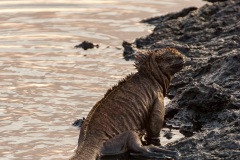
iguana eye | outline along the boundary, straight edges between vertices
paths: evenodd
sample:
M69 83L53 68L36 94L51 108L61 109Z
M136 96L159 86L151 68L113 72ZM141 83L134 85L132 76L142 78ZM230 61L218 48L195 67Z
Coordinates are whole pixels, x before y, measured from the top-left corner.
M172 58L168 57L167 56L166 61L171 61L171 59Z

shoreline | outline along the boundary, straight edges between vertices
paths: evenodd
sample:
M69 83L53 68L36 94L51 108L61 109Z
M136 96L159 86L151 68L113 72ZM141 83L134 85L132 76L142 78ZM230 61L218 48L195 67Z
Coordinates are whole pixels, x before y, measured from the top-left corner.
M240 157L240 145L239 141L240 115L240 45L240 0L235 1L213 2L215 3L205 5L200 8L192 7L184 9L182 11L148 19L142 22L151 24L155 26L153 31L149 36L138 38L132 43L125 42L124 46L124 59L134 59L135 52L148 49L158 49L168 47L174 47L184 54L189 59L185 67L180 73L175 75L168 90L168 96L172 101L166 105L166 113L165 118L168 123L173 125L177 123L180 124L180 130L186 137L166 145L169 147L178 149L182 156L178 159L236 159Z

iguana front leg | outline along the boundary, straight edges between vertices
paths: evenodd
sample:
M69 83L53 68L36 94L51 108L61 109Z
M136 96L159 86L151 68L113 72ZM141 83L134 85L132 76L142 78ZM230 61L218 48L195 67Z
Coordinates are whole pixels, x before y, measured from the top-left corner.
M150 144L151 144L159 146L160 144L161 146L160 141L159 136L160 138L160 132L163 127L164 119L165 110L164 107L164 97L161 92L160 94L159 92L158 98L156 98L154 102L150 111L151 112L150 114L148 123L146 129L147 134L146 138L148 146Z

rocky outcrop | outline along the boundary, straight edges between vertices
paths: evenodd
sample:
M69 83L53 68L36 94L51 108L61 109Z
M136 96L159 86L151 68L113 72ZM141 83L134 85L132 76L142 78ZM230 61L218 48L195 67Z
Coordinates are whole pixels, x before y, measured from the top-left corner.
M173 77L167 96L173 100L166 107L166 125L179 126L181 132L187 137L171 144L167 146L180 148L182 155L181 159L237 159L240 155L239 133L240 85L240 0L230 1L216 2L212 4L207 4L198 9L194 7L188 8L176 13L171 13L164 16L152 18L142 21L156 26L152 33L146 37L136 39L135 42L129 45L132 49L132 56L128 55L133 58L136 51L148 49L157 49L169 46L174 47L186 55L188 60L184 69ZM233 149L231 145L235 146Z

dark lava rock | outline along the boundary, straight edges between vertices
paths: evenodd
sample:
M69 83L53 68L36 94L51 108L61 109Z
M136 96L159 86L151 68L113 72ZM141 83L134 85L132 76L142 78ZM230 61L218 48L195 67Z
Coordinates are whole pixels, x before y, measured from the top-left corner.
M186 16L186 15L195 10L197 10L197 8L195 7L191 7L187 8L182 10L182 11L175 13L170 13L166 15L159 17L152 18L143 20L140 22L152 24L156 25L163 21L174 19L178 19L177 18Z
M185 89L182 94L181 93L177 99L176 97L176 103L178 103L179 107L180 108L184 108L186 107L195 111L196 112L209 112L220 111L228 107L231 103L231 95L226 93L223 88L216 84L209 85L201 84L193 84L193 86L186 86Z
M123 56L125 60L128 60L126 61L134 59L135 55L134 56L134 51L131 45L132 44L126 41L123 41L122 45L124 48Z
M192 124L186 124L182 126L181 127L179 131L181 133L186 137L190 137L194 135L194 129Z
M189 160L195 160L219 159L238 160L240 156L240 145L239 140L240 142L240 136L239 134L240 130L239 119L227 125L222 126L224 127L217 128L200 133L198 133L191 137L185 138L183 138L175 142L166 145L172 148L177 148L181 154L181 157L178 159Z
M170 127L169 131L165 131L163 137L166 137L168 139L172 139L173 135L175 135L171 132L171 128Z
M156 26L151 34L145 37L136 39L134 43L127 43L127 50L131 51L131 59L135 54L148 49L158 49L168 47L173 47L177 49L187 57L187 61L184 69L173 77L171 84L168 90L168 97L173 100L166 106L165 125L178 128L186 137L167 146L174 147L179 150L182 155L179 159L238 159L240 156L240 131L239 123L240 113L240 20L240 0L228 0L223 2L218 1L211 4L207 4L200 8L191 7L183 10L177 13L172 13L159 17L155 17L143 21Z
M83 42L75 46L75 48L83 48L84 50L91 49L95 47L97 48L100 46L98 45L94 45L92 42L84 41Z
M81 128L81 127L83 124L85 120L85 117L81 118L83 119L78 119L71 124L76 127Z

